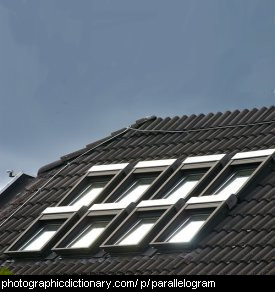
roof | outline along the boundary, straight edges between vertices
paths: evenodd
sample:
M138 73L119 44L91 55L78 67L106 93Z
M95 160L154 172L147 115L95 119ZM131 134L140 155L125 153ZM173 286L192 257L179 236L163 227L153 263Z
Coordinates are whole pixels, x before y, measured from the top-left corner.
M1 203L0 210L3 210L6 205L7 204L16 196L20 196L23 192L25 187L31 183L33 181L34 177L21 172L22 173L19 173L14 177L11 180L3 189L0 189L0 197Z
M116 163L155 159L184 158L191 155L202 155L222 153L232 153L271 148L275 146L275 106L266 108L218 113L205 114L168 118L151 117L139 120L130 127L143 131L123 129L100 141L95 142L76 152L64 156L59 160L40 169L34 183L20 198L12 201L6 209L0 213L1 222L7 221L0 227L0 247L2 252L35 220L46 207L55 206L67 192L92 165L97 164ZM57 256L48 259L32 260L22 260L10 259L1 252L1 265L6 266L16 274L172 274L275 274L274 256L275 244L274 237L275 215L274 201L275 197L275 168L248 194L242 198L236 207L231 210L226 218L217 224L195 249L188 252L180 251L165 253L160 252L152 255L146 255L131 254L122 256L108 254L101 257L86 256L63 259ZM42 190L38 190L53 174L57 175ZM62 166L71 162L64 170L60 171ZM22 203L23 207L16 211Z

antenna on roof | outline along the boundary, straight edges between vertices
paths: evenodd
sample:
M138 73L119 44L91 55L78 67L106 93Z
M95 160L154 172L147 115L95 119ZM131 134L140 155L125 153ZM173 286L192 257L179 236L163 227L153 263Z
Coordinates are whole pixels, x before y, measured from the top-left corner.
M15 177L14 170L7 170L6 172L8 173L9 177L12 177L10 178Z

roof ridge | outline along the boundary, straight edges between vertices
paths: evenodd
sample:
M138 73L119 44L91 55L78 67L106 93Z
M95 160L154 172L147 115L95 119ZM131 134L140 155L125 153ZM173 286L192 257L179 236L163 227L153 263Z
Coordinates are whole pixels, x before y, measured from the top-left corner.
M62 156L57 160L41 167L38 171L38 175L57 168L74 159L88 151L99 146L121 134L127 130L132 130L142 132L154 132L158 133L163 132L167 133L171 132L175 133L212 130L224 128L231 128L266 123L275 122L275 118L273 119L259 121L255 123L251 122L251 117L248 117L251 123L244 123L238 124L239 119L243 120L243 112L247 118L250 112L254 112L256 116L260 112L268 112L275 109L274 105L269 107L263 107L258 109L254 108L250 110L246 109L241 110L218 112L217 113L199 114L183 115L174 123L170 126L177 128L168 129L167 124L164 123L165 119L170 121L175 117L158 117L153 115L138 119L128 127L120 129L103 138L89 144L85 147ZM234 123L227 123L223 126L223 120L228 118L231 114L235 114L237 112L239 113L233 117ZM212 117L205 122L202 126L200 122L207 117ZM152 123L156 123L152 130L151 126ZM214 117L218 118L219 124L215 118ZM182 119L182 123L178 122ZM198 123L200 127L196 127ZM263 113L259 116L262 117ZM184 130L182 128L184 124ZM269 113L268 117L270 117Z
M183 115L179 117L179 121L181 119L187 120L188 118L188 125L193 123L195 119L199 118L200 116L200 119L204 118L208 116L212 119L216 117L220 120L223 116L228 117L228 115L234 114L238 113L237 114L234 118L234 123L229 124L232 126L237 125L238 125L238 119L243 119L243 115L247 116L249 113L253 113L254 112L256 114L260 112L268 112L271 110L275 110L275 106L273 105L269 107L267 107L255 108L238 110L234 110L230 111L228 110L221 112L220 111L213 113L211 112L206 114L204 113L197 114ZM156 119L160 119L160 124L164 120L168 118L171 119L179 116L166 116L164 117L155 117ZM216 127L220 123L214 123ZM191 125L190 129L194 128ZM204 129L204 126L199 127ZM271 119L266 120L270 122ZM246 122L242 122L243 125ZM158 125L157 123L156 128ZM248 119L251 120L251 118Z
M148 116L150 117L159 118L165 120L163 119L170 118L179 117L179 119L184 118L190 118L188 117L193 116L197 117L202 115L205 116L209 115L213 116L218 115L222 115L236 112L243 113L248 113L253 111L257 111L258 112L264 110L268 110L275 109L275 105L272 105L268 106L256 107L237 109L231 109L233 110L227 109L221 111L211 112L204 113L206 112L201 112L188 114L184 114L180 116L179 115L167 116L154 116L156 115ZM136 120L135 123L137 123L142 120L146 118L148 117L145 117L145 118L141 118Z

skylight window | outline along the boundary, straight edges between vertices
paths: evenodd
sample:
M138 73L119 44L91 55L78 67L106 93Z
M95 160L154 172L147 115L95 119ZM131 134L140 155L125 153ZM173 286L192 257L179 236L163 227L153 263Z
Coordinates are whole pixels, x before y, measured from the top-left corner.
M208 215L202 215L200 216L195 216L188 218L173 234L168 237L167 241L171 243L190 242L198 232L207 219Z
M232 194L236 194L240 189L247 181L255 170L254 168L250 168L248 169L240 169L236 171L232 174L228 178L213 194L213 195L218 196L218 195L222 197L227 198Z
M143 218L145 219L141 219L134 224L116 243L118 245L137 245L146 235L152 228L156 222L156 218Z
M70 206L78 207L87 206L91 204L97 197L102 191L107 183L109 182L107 181L102 181L100 182L93 182L91 183L82 190L79 194L69 205Z
M149 188L156 177L154 176L149 176L145 177L141 177L134 180L133 182L123 193L116 201L117 202L122 203L129 202L127 203L135 202L142 196L145 191Z
M164 197L164 199L176 199L185 198L195 187L204 174L205 173L191 173L193 174L188 174L183 176L172 188Z
M92 245L92 244L102 233L106 227L109 222L107 221L103 221L101 222L97 222L93 223L85 228L74 240L69 243L67 247L72 248L87 248Z
M273 156L263 157L263 152L236 154L233 158L229 157L223 158L224 154L197 157L189 157L182 161L178 159L155 161L143 161L135 164L94 165L74 186L55 207L46 208L41 215L9 248L5 253L21 256L36 256L47 255L51 250L62 255L71 255L75 253L86 254L97 254L102 247L104 251L119 252L147 251L148 245L162 249L170 248L179 249L192 247L218 222L223 219L229 209L233 208L238 201L238 197L245 196L248 185L252 189L265 172Z
M58 229L61 225L59 224L48 224L39 229L20 249L18 250L25 251L40 251L45 244L51 240L56 233Z

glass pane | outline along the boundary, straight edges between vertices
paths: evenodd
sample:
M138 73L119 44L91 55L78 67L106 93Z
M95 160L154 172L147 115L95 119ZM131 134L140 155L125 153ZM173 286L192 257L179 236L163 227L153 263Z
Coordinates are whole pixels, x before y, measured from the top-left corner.
M103 181L101 182L96 182L92 183L85 188L69 205L72 206L78 207L87 206L91 204L94 200L101 192L107 183L107 181Z
M20 250L29 251L39 251L55 234L60 226L61 225L55 224L57 225L47 225L43 227L28 241L20 248Z
M109 222L100 222L92 224L85 229L83 231L79 236L70 243L67 247L74 248L88 248L101 234L104 230L108 223Z
M117 202L123 203L127 202L131 203L132 202L136 202L142 195L150 186L156 177L148 177L144 178L140 178L134 181L132 184L116 201Z
M130 229L116 244L121 245L135 245L139 243L146 235L151 229L155 223L156 222L156 218L153 218L149 219L143 219L139 221L133 226Z
M188 242L192 240L192 239L197 233L206 220L206 218L203 218L203 217L199 219L188 219L177 231L173 233L173 235L168 238L168 242L174 243L181 242Z
M232 194L236 194L239 190L249 178L253 172L255 170L253 169L241 169L243 170L239 170L234 173L226 180L224 184L219 187L213 194L214 195L220 195L225 198L229 197Z
M205 173L200 173L196 174L193 174L185 175L182 179L178 181L176 185L168 192L164 198L175 199L185 198L194 188L198 183L204 174Z

